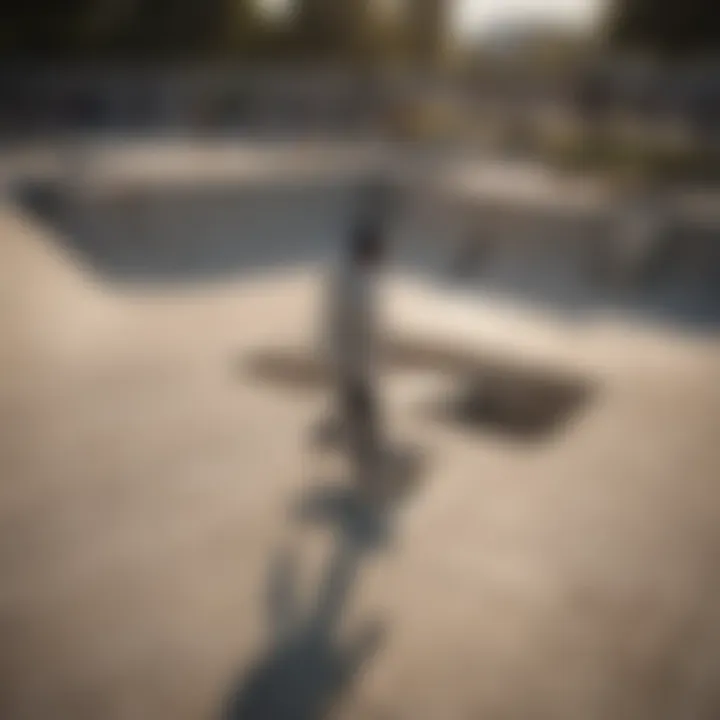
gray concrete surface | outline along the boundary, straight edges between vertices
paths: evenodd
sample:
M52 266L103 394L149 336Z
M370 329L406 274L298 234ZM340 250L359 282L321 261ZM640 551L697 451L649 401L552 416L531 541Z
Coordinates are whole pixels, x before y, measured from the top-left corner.
M341 459L312 448L310 431L328 404L322 393L263 380L249 372L246 362L262 350L307 345L315 330L319 278L313 268L281 268L211 284L115 286L9 200L0 213L0 717L7 718L412 718L705 719L720 713L720 455L716 444L720 404L720 348L715 337L649 327L609 312L577 325L527 305L461 297L415 280L393 279L387 288L389 332L465 348L575 371L592 378L596 391L557 432L534 443L497 429L451 423L424 410L457 383L447 372L394 372L386 377L388 422L394 439L423 452L416 483L396 508L368 513L357 506Z

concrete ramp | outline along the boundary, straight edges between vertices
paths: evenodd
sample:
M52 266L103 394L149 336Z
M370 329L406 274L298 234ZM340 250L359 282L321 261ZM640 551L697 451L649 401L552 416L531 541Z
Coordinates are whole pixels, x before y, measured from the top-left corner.
M116 301L73 262L73 256L63 252L51 233L23 212L6 204L0 207L0 322L3 340L0 344L0 359L4 366L23 364L44 356L69 357L86 352L89 346L101 345L104 332L110 331L110 321L117 309Z

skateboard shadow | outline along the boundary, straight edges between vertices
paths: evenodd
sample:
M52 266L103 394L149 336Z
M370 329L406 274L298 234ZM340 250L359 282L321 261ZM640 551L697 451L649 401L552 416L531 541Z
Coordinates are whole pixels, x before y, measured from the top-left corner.
M599 389L597 381L578 372L519 361L511 357L442 347L418 340L396 339L386 343L382 350L382 362L394 373L425 371L440 373L451 379L451 391L438 397L428 397L419 410L423 416L466 432L485 432L518 441L535 443L556 438L596 395ZM332 377L326 362L310 351L287 349L263 349L244 359L242 369L258 381L291 392L313 394L330 386ZM319 449L331 449L341 444L342 429L335 418L325 418L313 431L311 441Z

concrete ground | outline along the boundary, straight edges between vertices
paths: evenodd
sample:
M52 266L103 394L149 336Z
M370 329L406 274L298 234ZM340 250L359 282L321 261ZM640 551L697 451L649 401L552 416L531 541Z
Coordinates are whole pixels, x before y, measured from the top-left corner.
M114 286L62 250L50 231L7 200L0 217L0 718L407 718L712 719L720 713L720 481L720 346L715 339L638 326L613 316L596 317L580 326L553 321L537 310L453 298L416 282L393 280L387 290L390 332L522 362L587 376L594 390L561 428L539 439L450 421L425 410L456 383L447 372L394 372L386 378L388 423L394 439L421 452L416 479L396 506L368 511L358 503L342 460L311 445L311 430L328 403L323 393L262 379L248 365L259 351L308 344L316 320L318 277L312 270L279 269L233 282L168 288Z

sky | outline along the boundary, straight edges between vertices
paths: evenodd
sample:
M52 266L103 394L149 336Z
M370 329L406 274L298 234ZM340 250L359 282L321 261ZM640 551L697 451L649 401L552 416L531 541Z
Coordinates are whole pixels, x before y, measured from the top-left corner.
M558 23L574 27L583 28L590 27L607 0L449 0L454 3L454 25L458 36L465 37L481 34L496 25L526 19L534 21ZM260 0L267 10L279 10L288 6L293 0Z
M461 37L481 33L498 24L526 19L536 21L557 23L579 28L590 27L598 16L605 4L604 0L455 0L455 29Z

